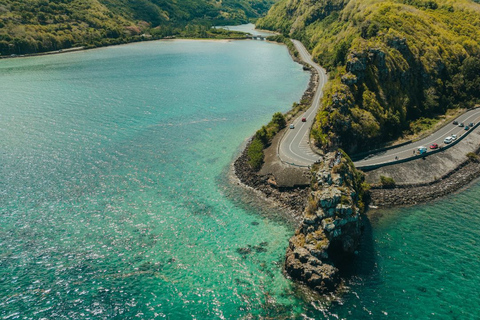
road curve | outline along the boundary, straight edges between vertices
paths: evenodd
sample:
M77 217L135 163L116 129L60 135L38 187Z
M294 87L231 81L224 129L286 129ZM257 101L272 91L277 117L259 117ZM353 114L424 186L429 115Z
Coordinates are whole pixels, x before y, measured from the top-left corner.
M309 166L322 157L313 152L309 144L309 133L320 105L320 101L323 95L323 87L327 81L326 71L312 60L311 56L301 42L291 39L299 53L302 60L317 70L319 77L319 81L313 98L311 107L302 115L286 126L290 126L293 122L295 129L288 129L282 138L278 150L278 155L283 162L296 166ZM444 139L453 134L457 135L457 138L472 131L472 130L465 131L463 127L449 123L429 136L418 141L396 148L369 155L363 159L354 162L355 166L359 168L377 165L387 164L393 161L410 158L415 155L415 152L422 146L427 147L427 153L430 151L429 146L435 142L440 147L444 145ZM480 122L480 108L476 108L468 111L457 118L458 122L467 125ZM304 117L306 118L306 122L300 121ZM478 127L473 130L480 130Z
M430 150L429 146L434 143L437 143L439 147L445 145L444 140L447 136L451 136L453 134L457 135L457 138L472 131L471 129L467 131L462 127L449 123L444 126L426 138L420 140L400 147L377 153L367 156L363 159L354 162L355 166L360 169L364 167L375 165L387 164L398 159L399 160L409 158L413 156L420 146L423 146L427 148L427 155ZM459 123L463 123L468 126L471 122L477 124L480 120L480 108L470 110L460 116L456 119ZM478 128L473 129L478 131Z
M311 107L302 115L286 126L290 126L292 122L295 127L294 129L287 129L288 131L283 136L278 149L278 154L281 160L286 163L297 166L310 166L316 161L320 159L319 155L313 152L309 144L309 133L320 105L320 101L323 95L323 87L328 80L325 69L324 69L314 62L306 49L300 41L291 39L296 48L302 60L314 68L318 71L319 79L318 84L313 98ZM306 118L306 123L301 121L303 117Z

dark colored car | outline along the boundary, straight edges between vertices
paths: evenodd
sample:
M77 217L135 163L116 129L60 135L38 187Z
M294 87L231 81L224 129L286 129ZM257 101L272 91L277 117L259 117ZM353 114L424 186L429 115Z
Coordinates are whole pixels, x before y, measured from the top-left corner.
M456 120L454 120L453 123L453 125L458 125L458 121Z
M306 118L304 116L301 120L302 122L306 122Z
M464 127L464 130L469 130L469 126L468 125Z
M458 126L460 127L464 127L464 123L462 122L463 123L459 123Z
M438 144L436 143L432 143L429 148L432 149L437 149L438 148Z
M468 126L473 127L474 125L474 123L472 122L468 124L470 125Z

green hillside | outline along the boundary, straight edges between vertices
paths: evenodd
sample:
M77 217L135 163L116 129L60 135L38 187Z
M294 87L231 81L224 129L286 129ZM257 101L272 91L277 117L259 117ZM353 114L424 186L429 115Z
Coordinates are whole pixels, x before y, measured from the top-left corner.
M0 54L5 55L31 53L62 49L78 46L98 46L128 42L150 38L160 38L169 36L210 37L224 36L221 31L210 30L211 25L234 24L243 23L265 14L273 2L272 0L129 0L22 0L18 1L0 0Z
M315 2L308 0L282 0L269 11L268 15L257 23L257 27L279 31L288 36L300 39L311 51L315 59L328 69L331 79L325 89L322 109L318 114L312 133L319 146L327 149L337 145L351 152L359 151L425 128L435 122L434 118L451 108L462 107L471 107L480 102L480 5L473 1L465 0L319 0Z

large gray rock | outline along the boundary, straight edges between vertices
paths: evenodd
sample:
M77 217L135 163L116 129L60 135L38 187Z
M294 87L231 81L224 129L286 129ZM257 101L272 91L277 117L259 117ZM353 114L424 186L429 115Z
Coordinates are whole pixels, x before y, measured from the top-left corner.
M361 234L361 218L357 195L362 193L354 188L359 183L354 180L355 174L353 165L350 160L345 158L344 153L334 152L326 155L325 159L315 170L312 191L310 195L309 205L305 210L302 222L296 233L290 240L285 262L285 270L293 279L301 282L321 293L326 293L336 289L341 280L339 276L339 269L335 266L333 261L337 261L339 257L353 253L357 249Z

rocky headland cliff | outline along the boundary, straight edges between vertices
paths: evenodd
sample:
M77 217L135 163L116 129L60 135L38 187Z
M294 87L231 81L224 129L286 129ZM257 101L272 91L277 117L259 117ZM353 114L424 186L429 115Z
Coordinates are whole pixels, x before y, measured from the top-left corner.
M285 261L285 270L292 279L303 283L320 293L327 293L335 290L341 282L339 274L339 267L356 251L360 241L362 226L362 217L364 192L362 188L363 174L355 169L350 159L341 150L327 154L321 163L314 165L311 190L307 206L304 211L303 218L294 236L290 239Z

